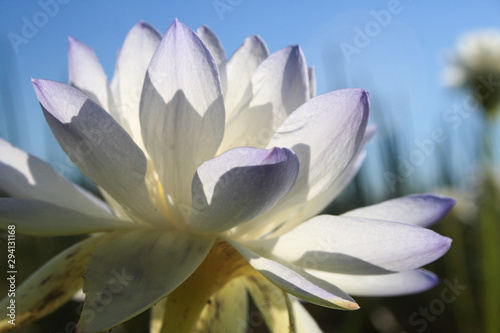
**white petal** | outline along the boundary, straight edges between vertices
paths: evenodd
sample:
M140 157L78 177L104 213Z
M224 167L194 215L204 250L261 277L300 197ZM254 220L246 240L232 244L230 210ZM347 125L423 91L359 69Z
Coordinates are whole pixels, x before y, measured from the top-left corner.
M118 232L108 236L102 241L93 253L88 263L83 287L86 297L84 306L78 326L82 332L93 332L105 330L113 327L146 310L173 290L192 274L208 253L213 243L212 239L203 238L186 234L178 234L153 231Z
M92 194L76 185L69 182L51 166L34 156L26 153L0 138L0 188L10 196L19 198L36 199L101 218L113 218L112 214L109 208L106 204Z
M364 90L354 90L338 91L312 99L290 116L285 122L275 137L277 143L281 143L295 151L299 158L301 168L296 184L290 193L284 198L270 211L256 220L238 227L234 232L234 237L242 237L246 239L253 239L263 237L273 237L289 230L325 209L328 204L345 188L358 171L364 158L363 148L372 136L375 130L373 126L368 127L365 132L366 120L368 113L368 103ZM352 104L345 100L353 97ZM342 107L346 102L351 107ZM363 134L362 140L358 137Z
M257 229L253 233L249 233L249 236L253 235L254 239L266 235L266 238L271 238L279 236L291 230L301 223L317 215L326 209L329 204L343 191L356 175L361 167L366 155L366 151L362 150L366 144L371 138L375 131L375 126L368 126L366 130L364 138L357 156L351 162L340 176L332 181L325 190L310 200L298 204L286 209L279 213L273 221L273 223L268 223L262 227L258 235L254 234Z
M20 233L31 235L50 236L87 234L95 232L107 231L111 231L115 229L125 229L138 228L137 224L122 221L114 217L105 218L101 218L89 215L82 212L73 210L38 200L29 199L7 198L0 198L0 227L6 229L8 225L14 224Z
M131 136L141 149L144 148L139 118L139 112L140 100L146 72L147 68L156 49L161 39L161 34L151 26L144 22L139 22L130 31L127 36L119 53L111 86L117 107Z
M295 325L296 333L322 333L322 331L314 319L309 313L302 305L299 300L292 297L289 297L293 308L295 321Z
M273 130L278 128L286 118L289 115L309 99L309 81L307 68L305 58L299 46L290 46L272 54L263 61L257 69L251 79L252 86L253 98L250 104L250 108L257 107L264 107L271 104L273 117L272 128Z
M378 275L360 275L340 274L315 270L306 270L311 274L321 279L340 286L348 293L355 296L377 297L384 296L398 296L419 293L427 290L435 286L439 281L437 277L433 273L423 269L418 269L397 273Z
M107 203L112 210L116 217L118 217L120 220L132 222L133 221L132 219L124 208L109 194L101 187L99 187L100 192Z
M245 239L274 238L282 235L288 232L300 224L322 212L343 189L347 186L357 173L365 157L366 153L362 151L359 157L354 161L350 167L346 168L345 174L340 177L334 182L322 193L310 200L291 206L279 209L280 203L267 213L260 216L248 223L233 229L234 237Z
M263 40L258 36L251 36L246 38L244 42L232 56L229 60L227 64L228 85L227 92L224 96L226 111L226 121L231 118L236 110L237 105L240 103L251 81L251 79L255 71L262 61L268 57L269 53L267 46Z
M140 220L149 223L161 223L163 219L151 202L144 180L147 166L145 155L120 125L115 122L100 106L77 90L61 83L47 80L33 80L33 85L47 121L60 145L75 165L88 177L112 196L131 214Z
M15 299L16 301L16 325L21 326L44 316L52 312L71 298L82 286L83 281L82 278L84 272L88 257L94 249L97 244L102 240L103 236L96 236L87 239L73 246L62 252L48 262L27 279L17 286ZM0 331L4 331L7 327L12 328L12 325L7 322L11 318L5 317L0 322ZM0 303L1 309L6 309L10 302L11 297L5 297Z
M69 36L68 59L68 64L69 84L74 87L99 104L105 110L110 113L117 122L121 123L120 115L116 111L112 97L107 77L97 57L94 52L90 47Z
M333 308L354 310L360 308L351 297L337 287L316 278L310 275L298 267L279 261L271 260L261 256L250 250L244 246L228 240L248 262L266 278L283 290L299 298L312 303L326 307Z
M239 146L251 146L259 148L265 147L275 130L282 124L286 117L309 99L309 85L306 62L299 46L293 46L281 50L267 57L259 66L252 77L251 82L245 92L244 98L251 98L250 102L239 108L227 122L225 136L219 152Z
M144 142L160 178L170 210L174 220L180 220L181 212L177 209L191 206L191 182L196 169L205 161L213 157L222 139L224 128L224 108L217 67L212 56L207 48L197 35L187 27L176 20L167 31L155 53L148 69L141 101L140 118Z
M378 204L360 208L348 212L342 215L343 216L367 218L399 222L417 225L425 227L432 225L446 215L451 209L456 201L450 198L432 194L424 194L422 195L411 195L386 201Z
M326 189L331 183L341 175L358 153L363 142L369 111L368 95L363 89L346 89L333 92L313 98L287 118L277 131L267 147L287 147L293 150L298 155L301 167L296 187L290 194L288 200L299 200L310 199Z
M192 187L193 195L193 207L190 218L189 226L195 229L216 232L227 230L269 210L277 202L286 195L293 186L299 169L298 161L294 153L288 149L275 148L270 150L243 147L233 149L215 158L204 163L197 171L193 179Z
M312 98L316 96L316 79L314 67L313 68L312 66L308 68L309 85L310 91L310 98Z
M261 253L270 253L283 260L305 268L309 268L347 274L383 274L414 269L436 260L447 252L451 244L451 240L425 228L401 223L360 218L322 215L313 218L301 224L291 231L275 239L249 241L244 244Z
M228 78L227 80L226 60L226 56L225 51L220 41L214 32L207 26L202 26L197 29L198 35L203 41L206 45L210 51L217 65L219 73L222 90L223 94L226 95Z

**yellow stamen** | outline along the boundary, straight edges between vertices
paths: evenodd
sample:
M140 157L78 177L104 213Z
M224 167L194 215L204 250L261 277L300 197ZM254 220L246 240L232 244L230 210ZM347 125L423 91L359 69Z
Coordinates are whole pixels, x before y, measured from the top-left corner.
M166 213L169 220L170 221L173 223L174 223L172 216L168 207L168 205L164 192L163 188L160 182L158 182L158 186L159 194L161 198L162 205Z
M229 244L222 240L218 240L204 261L192 275L180 286L168 295L163 320L163 325L160 333L176 332L181 333L192 332L194 326L198 320L201 312L212 294L216 292L232 279L244 275L248 276L255 275L260 275L260 273L251 267L245 259Z

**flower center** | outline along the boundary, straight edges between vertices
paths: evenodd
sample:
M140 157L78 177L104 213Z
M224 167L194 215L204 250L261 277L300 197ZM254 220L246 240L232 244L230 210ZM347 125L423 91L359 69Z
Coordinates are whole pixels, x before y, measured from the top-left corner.
M252 268L244 258L228 243L220 239L218 239L203 262L191 276L170 294L168 295L166 304L161 333L172 332L191 332L210 296L219 290L230 281L235 278L244 275L248 276L261 274Z

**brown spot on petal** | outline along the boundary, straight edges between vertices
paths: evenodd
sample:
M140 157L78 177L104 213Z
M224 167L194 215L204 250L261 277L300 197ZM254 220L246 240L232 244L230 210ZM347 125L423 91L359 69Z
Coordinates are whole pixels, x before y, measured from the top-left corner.
M45 278L40 284L40 286L42 286L48 282L50 280L51 276L49 276Z

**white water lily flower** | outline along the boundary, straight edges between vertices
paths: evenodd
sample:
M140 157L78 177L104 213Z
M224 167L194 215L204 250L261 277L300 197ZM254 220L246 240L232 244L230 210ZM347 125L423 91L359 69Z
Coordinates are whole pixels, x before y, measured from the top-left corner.
M92 49L70 38L69 65L71 86L48 80L32 80L45 117L58 141L75 165L98 185L108 205L81 188L66 181L52 167L0 140L0 188L13 197L0 199L0 226L15 224L17 232L42 236L94 234L58 255L17 288L17 324L44 316L71 297L83 285L86 299L78 326L82 332L106 331L153 306L152 330L183 332L196 328L243 325L235 319L245 317L247 289L270 327L296 327L298 332L320 330L311 318L289 294L309 302L336 309L358 309L356 302L348 295L398 295L422 291L436 284L436 276L418 268L444 255L452 241L424 228L439 219L453 206L453 200L433 195L408 196L350 212L341 216L317 215L337 196L356 173L364 157L363 147L374 130L366 128L369 110L368 94L360 89L341 90L314 97L314 79L298 46L288 47L269 55L264 42L257 36L249 37L227 62L218 38L206 27L199 28L198 35L176 20L163 36L142 21L130 31L119 54L115 74L110 85ZM241 305L215 310L206 305L211 296Z

